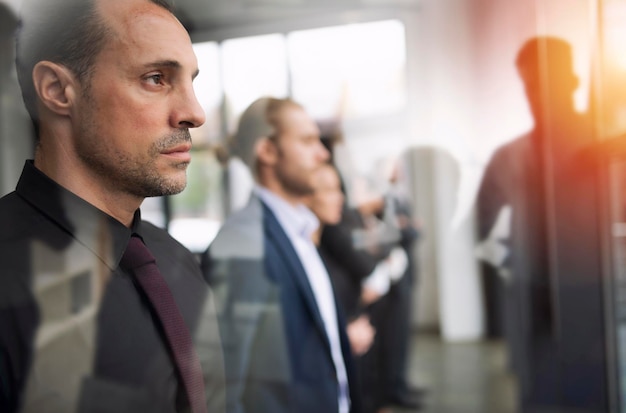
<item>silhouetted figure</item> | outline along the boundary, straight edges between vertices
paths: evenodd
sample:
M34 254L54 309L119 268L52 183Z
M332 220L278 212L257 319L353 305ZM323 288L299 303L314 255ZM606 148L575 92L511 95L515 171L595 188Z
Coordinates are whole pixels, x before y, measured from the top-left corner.
M593 170L579 162L582 150L592 142L593 134L588 116L575 111L573 96L579 82L573 70L571 46L566 42L554 37L536 37L527 41L517 54L516 65L523 83L534 122L533 130L497 149L487 167L479 192L478 201L479 235L488 250L498 252L489 259L500 270L502 283L499 289L503 293L504 329L510 352L510 363L519 380L522 409L529 411L538 406L570 405L575 406L593 406L600 402L575 390L573 375L564 373L563 366L577 357L577 362L591 356L602 334L589 334L599 326L586 326L577 330L586 337L572 346L568 340L576 329L565 328L561 314L567 308L567 317L581 320L597 304L598 296L583 297L585 278L592 280L599 268L595 223L596 201ZM579 366L581 372L594 366L590 364ZM581 299L590 306L586 311ZM597 394L589 390L586 395ZM575 301L581 303L576 309Z

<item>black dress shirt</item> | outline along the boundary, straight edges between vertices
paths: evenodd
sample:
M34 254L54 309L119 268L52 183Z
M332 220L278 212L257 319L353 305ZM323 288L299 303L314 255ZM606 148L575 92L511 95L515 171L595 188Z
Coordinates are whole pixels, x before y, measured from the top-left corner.
M147 299L127 271L118 266L132 233L139 234L156 259L159 268L169 286L194 339L203 370L210 413L223 411L223 364L212 296L191 253L162 230L140 219L139 209L130 229L54 182L34 167L32 161L27 161L15 192L0 199L0 354L0 412L187 412L186 400L163 334Z

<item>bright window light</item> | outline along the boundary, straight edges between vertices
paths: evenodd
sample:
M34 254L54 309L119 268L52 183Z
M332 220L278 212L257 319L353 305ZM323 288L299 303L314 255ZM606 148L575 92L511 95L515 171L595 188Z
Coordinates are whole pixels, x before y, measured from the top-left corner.
M222 62L224 86L229 132L233 132L236 127L236 120L251 102L262 96L286 97L288 93L288 81L286 48L284 36L277 34L234 39L225 41L222 46Z
M206 113L206 122L200 128L191 130L194 143L199 144L205 144L219 141L221 132L220 106L222 97L222 91L221 80L219 70L219 49L217 43L213 42L198 43L193 45L194 51L198 60L199 73L198 77L194 80L194 89L198 100Z
M289 59L292 75L292 86L294 98L305 105L310 113L317 118L355 118L392 113L403 109L406 103L406 59L404 26L401 22L394 20L355 24L293 32L288 35Z

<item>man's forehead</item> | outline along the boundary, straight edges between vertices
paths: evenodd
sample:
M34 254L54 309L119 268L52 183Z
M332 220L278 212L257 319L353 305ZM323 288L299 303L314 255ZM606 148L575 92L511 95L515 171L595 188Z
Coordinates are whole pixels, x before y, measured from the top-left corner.
M177 62L179 67L193 65L192 70L197 70L197 63L190 38L186 30L171 12L147 0L99 0L100 11L105 23L111 31L111 40L106 48L110 52L121 56L130 54L135 63L146 59L150 62ZM115 3L120 4L119 8L114 7Z
M139 29L144 26L148 26L154 24L162 24L165 20L179 25L182 30L185 30L172 13L164 8L148 0L96 0L97 8L100 14L108 25L117 32L123 34L128 34L132 33L134 29Z
M285 122L289 127L294 128L314 134L319 134L319 129L317 125L304 109L295 106L288 109L285 115Z
M312 120L304 109L298 106L291 105L283 108L281 115L282 115L282 119L285 123L292 124L299 124L312 122Z

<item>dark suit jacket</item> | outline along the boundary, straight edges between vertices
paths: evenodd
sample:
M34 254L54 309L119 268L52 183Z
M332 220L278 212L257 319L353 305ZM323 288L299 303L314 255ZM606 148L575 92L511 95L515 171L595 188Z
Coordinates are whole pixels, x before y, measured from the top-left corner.
M138 210L131 229L59 185L33 166L32 161L27 161L15 192L0 198L0 336L0 413L132 412L169 413L186 411L184 404L177 409L178 392L182 389L162 329L142 291L135 286L132 274L119 264L132 232L138 233L157 260L157 264L191 333L204 377L208 412L224 412L223 365L213 298L191 253L162 230L141 220Z
M253 196L249 205L229 218L203 258L203 270L206 278L215 289L224 348L227 383L228 412L279 413L283 412L304 413L332 413L338 411L338 385L329 343L315 299L304 269L290 241L274 215L259 199ZM342 351L348 374L353 412L360 411L358 394L355 390L350 352L343 319L339 317L339 326Z
M335 293L346 317L350 319L358 317L363 309L360 302L362 281L373 272L380 261L386 258L395 244L390 242L382 242L371 250L356 247L353 239L355 230L363 230L365 225L359 211L345 206L342 213L342 219L338 224L325 226L322 233L319 250L333 282Z

